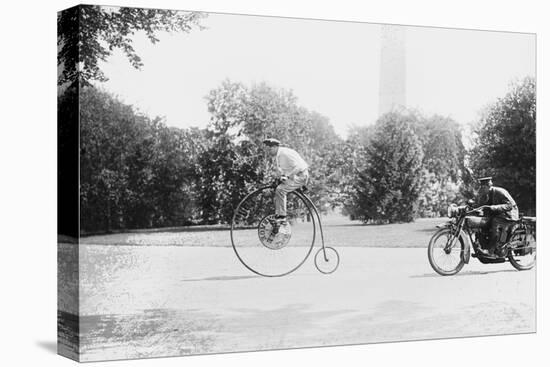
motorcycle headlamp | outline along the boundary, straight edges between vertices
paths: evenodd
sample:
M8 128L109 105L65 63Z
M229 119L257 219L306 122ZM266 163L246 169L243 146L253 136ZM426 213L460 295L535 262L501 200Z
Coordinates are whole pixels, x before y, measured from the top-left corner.
M447 214L449 218L450 218L458 216L459 212L459 209L457 205L456 204L452 204L448 207Z

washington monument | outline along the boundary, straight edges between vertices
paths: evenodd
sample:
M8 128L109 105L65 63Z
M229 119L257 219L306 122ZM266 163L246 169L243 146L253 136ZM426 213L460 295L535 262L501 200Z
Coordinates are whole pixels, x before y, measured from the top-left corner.
M382 25L381 30L381 48L379 96L379 116L399 106L406 106L406 74L405 27L392 25Z

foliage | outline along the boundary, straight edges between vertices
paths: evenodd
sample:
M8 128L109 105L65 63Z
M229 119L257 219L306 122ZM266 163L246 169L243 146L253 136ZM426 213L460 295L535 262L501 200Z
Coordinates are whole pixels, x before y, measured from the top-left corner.
M168 128L161 119L151 119L140 114L131 107L122 103L108 93L92 87L83 87L80 97L81 180L80 180L82 223L82 232L181 225L192 223L228 223L237 204L247 192L268 180L273 171L270 159L265 155L261 140L267 136L276 136L298 150L311 166L311 194L322 210L328 209L333 202L339 181L333 173L341 163L341 156L333 154L341 145L327 118L298 106L291 92L277 90L264 84L250 88L233 88L235 84L226 84L210 94L209 106L220 106L211 108L212 118L209 130ZM275 99L266 107L265 101ZM239 99L231 97L240 93Z
M353 220L361 216L357 211L357 207L355 204L355 189L356 183L359 173L366 169L367 157L366 147L368 147L374 134L374 125L368 125L361 127L355 126L349 129L347 138L333 153L334 160L338 160L336 171L338 175L337 187L339 187L340 191L335 204L341 207L343 214L348 216Z
M449 179L455 182L460 180L464 167L464 160L466 152L462 140L462 135L459 125L454 120L437 115L427 118L419 116L417 125L415 128L416 132L421 140L424 154L423 163L424 168L433 173L439 179Z
M215 173L222 181L222 186L216 190L217 199L212 195L202 199L211 206L207 213L213 213L217 210L226 214L230 203L235 207L237 203L232 198L235 192L241 192L242 186L234 187L233 183L236 179L235 171L245 176L243 183L247 186L258 185L269 177L273 170L270 166L271 160L264 156L262 142L266 137L275 137L301 154L310 166L310 194L321 210L327 210L331 205L332 197L338 194L338 183L335 179L334 170L340 164L334 152L342 142L336 134L327 118L315 112L310 111L298 105L297 99L290 90L277 89L265 83L258 84L247 87L241 83L236 83L226 80L221 86L211 91L206 98L209 112L212 114L209 127L213 138L221 142L211 147L217 152L209 152L216 163L218 158L223 156L222 164ZM247 147L236 154L233 150L240 148L244 143ZM236 162L232 164L223 160L229 157ZM226 220L227 216L222 214L219 220ZM252 172L239 171L248 167ZM210 161L203 159L203 164L208 165ZM209 221L214 219L208 214Z
M345 213L356 219L378 223L407 222L418 216L438 216L443 214L448 203L461 201L471 182L460 128L453 120L439 116L425 117L411 110L395 111L382 116L373 126L352 128L346 141L336 136L328 118L300 106L292 91L276 89L264 83L251 86L226 81L207 95L207 105L212 116L208 129L181 129L167 127L161 119L144 116L107 93L88 86L80 91L80 113L80 195L82 231L108 231L118 229L184 225L192 223L229 223L238 202L251 190L270 180L273 170L271 159L265 155L261 141L266 137L276 137L299 152L310 165L310 193L321 211L343 206ZM478 175L497 172L507 179L506 186L518 200L520 206L534 205L534 81L527 80L488 110L476 131L475 147L470 153L469 160ZM74 97L77 89L69 89L59 97L60 119L74 119Z
M474 145L470 152L470 158L473 170L477 177L491 175L495 185L505 187L516 201L521 211L534 213L536 208L536 86L534 78L528 77L522 81L513 84L507 94L488 107L475 129Z
M197 163L199 188L197 194L197 204L200 211L200 219L202 223L212 224L219 223L230 223L234 209L246 194L257 187L264 179L264 171L262 167L262 157L257 154L257 147L246 140L238 144L232 143L227 136L219 136L210 147L199 155Z
M407 120L421 146L421 150L415 150L421 159L421 164L419 192L411 191L417 198L412 197L408 199L417 202L412 207L412 216L429 217L444 215L450 202L462 202L464 197L462 187L471 180L465 164L466 151L462 142L462 133L458 124L451 119L436 115L426 117L416 111L403 109L394 112L394 116L399 116ZM372 171L373 159L378 159L372 152L373 146L377 145L376 134L380 134L379 125L384 122L379 121L377 126L355 127L351 129L345 145L349 146L347 157L349 157L343 165L346 169L348 179L344 181L345 193L343 203L344 213L355 219L382 221L388 221L379 215L366 215L367 211L372 211L377 204L375 198L370 196L371 181L392 182L392 170ZM390 139L383 144L397 144ZM369 171L369 175L364 174Z
M209 126L214 136L221 136L226 135L230 138L241 135L240 126L244 122L245 109L248 103L248 92L245 86L240 83L234 83L228 80L224 80L221 86L210 91L206 98L208 111L211 115Z
M80 179L81 225L82 231L107 231L123 228L143 228L189 224L199 215L194 208L195 168L197 158L207 146L204 134L197 129L185 130L166 127L160 119L151 119L138 113L130 106L123 104L109 94L90 87L84 87L80 95Z
M462 141L462 133L458 124L450 118L435 115L428 118L419 115L416 131L421 140L424 157L422 163L424 170L421 197L419 204L419 216L428 217L445 215L449 203L464 201L463 192L460 188L463 186L464 182L468 183L470 179L465 163L466 150Z
M328 118L301 106L292 90L279 89L262 82L251 86L226 80L206 96L206 104L211 117L208 129L181 129L167 127L161 119L144 116L106 92L93 88L90 82L107 80L98 65L116 49L122 50L132 66L139 69L143 64L132 44L133 35L141 31L153 43L158 43L157 32L188 32L199 27L204 13L80 5L60 13L58 20L59 77L58 116L60 147L60 162L79 147L68 143L77 130L68 123L77 120L76 102L80 102L80 183L81 227L83 231L108 231L116 229L180 225L192 223L228 223L238 202L247 192L270 179L273 172L272 162L264 153L261 141L267 137L274 137L298 151L310 165L310 195L322 211L340 207L354 219L384 223L412 221L416 216L437 216L443 214L448 203L470 198L474 193L473 176L492 175L496 184L508 189L523 211L535 212L536 150L536 102L535 79L528 78L512 86L508 94L487 108L476 127L473 148L466 153L460 126L452 119L436 115L427 117L410 110L394 111L380 117L374 125L352 128L346 141L337 136ZM59 173L60 187L71 179L71 172L61 169Z
M418 217L435 217L444 216L450 203L460 203L464 201L464 199L461 194L460 187L461 183L448 179L439 179L436 174L424 168L422 171L421 188L418 205Z
M155 43L159 41L156 35L159 32L189 32L195 27L200 27L199 23L201 19L205 17L205 13L121 7L109 7L94 5L80 5L58 13L58 63L63 69L58 79L58 85L79 81L85 85L93 80L102 81L108 80L98 66L99 61L105 61L115 48L123 51L132 66L138 69L143 65L141 59L132 45L132 36L137 32L144 32L150 42Z
M270 180L273 170L271 159L265 155L261 141L266 137L275 137L299 151L310 165L310 194L322 211L341 207L353 219L378 223L407 222L418 216L427 217L443 215L449 202L463 201L473 182L468 167L460 128L453 120L439 116L425 117L411 110L394 111L383 116L372 126L352 128L345 142L337 136L327 118L300 106L291 91L276 89L264 83L251 86L226 81L207 95L207 105L212 116L208 130L168 128L161 119L143 116L107 93L88 86L82 89L80 119L81 156L80 191L83 231L107 231L117 229L183 225L193 223L230 223L235 206L249 191ZM469 160L478 175L499 172L509 180L506 184L521 206L534 205L534 85L527 80L490 108L476 131L476 144L470 153ZM68 91L59 97L60 119L74 119L74 109L69 108L71 99Z
M420 187L423 155L421 142L414 129L418 117L413 114L400 112L391 112L384 115L376 122L374 132L369 144L365 149L365 168L358 171L352 193L352 206L348 208L348 212L355 218L366 222L370 220L378 222L408 222L413 220L416 214L417 202L420 192Z
M58 233L77 238L79 225L78 220L79 216L78 207L79 194L77 185L74 183L78 182L79 152L79 134L77 120L78 122L78 102L79 90L77 85L72 85L66 89L65 93L58 96L57 107L58 112L57 116L58 138L57 168L58 188Z

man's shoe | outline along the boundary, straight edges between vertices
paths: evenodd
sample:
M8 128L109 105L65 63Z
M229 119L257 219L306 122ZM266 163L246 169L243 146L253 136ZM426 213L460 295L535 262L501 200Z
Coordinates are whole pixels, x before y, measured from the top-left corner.
M274 235L275 235L278 233L281 226L286 226L287 223L286 218L287 217L280 216L276 216L275 218L270 220L272 227L271 233Z
M288 222L285 220L280 223L279 224L279 233L282 235L289 235L291 232L290 226Z
M275 216L274 221L273 219L272 225L278 229L278 228L287 224L286 216Z
M506 255L506 251L505 246L498 246L494 251L495 256L500 257L504 257Z
M286 215L276 215L274 218L275 220L280 221L286 221Z
M276 219L276 223L277 221L278 226L286 226L288 223L286 219L286 217L284 217L282 218Z

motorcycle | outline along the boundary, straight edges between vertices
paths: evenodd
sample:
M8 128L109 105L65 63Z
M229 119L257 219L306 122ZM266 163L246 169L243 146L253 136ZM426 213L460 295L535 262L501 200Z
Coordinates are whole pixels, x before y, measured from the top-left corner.
M473 201L469 201L466 205L459 206L452 204L448 209L448 216L450 220L446 223L436 227L440 228L430 239L428 247L428 257L431 267L439 274L444 276L457 274L465 264L469 264L470 257L476 257L482 264L495 263L502 263L508 260L516 270L528 270L534 267L536 260L536 218L520 215L520 219L516 221L510 221L506 227L499 228L498 238L499 246L496 254L491 254L486 251L490 249L490 234L489 230L491 218L483 215L484 207L473 208Z

